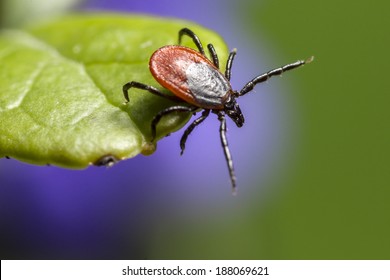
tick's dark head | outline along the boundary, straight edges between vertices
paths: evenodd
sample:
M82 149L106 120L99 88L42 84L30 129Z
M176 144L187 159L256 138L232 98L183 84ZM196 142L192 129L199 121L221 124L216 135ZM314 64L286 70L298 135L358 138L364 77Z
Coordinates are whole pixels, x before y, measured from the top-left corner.
M236 101L234 96L232 94L229 99L224 105L224 110L227 115L234 121L237 126L238 127L242 127L244 123L244 117L237 102Z

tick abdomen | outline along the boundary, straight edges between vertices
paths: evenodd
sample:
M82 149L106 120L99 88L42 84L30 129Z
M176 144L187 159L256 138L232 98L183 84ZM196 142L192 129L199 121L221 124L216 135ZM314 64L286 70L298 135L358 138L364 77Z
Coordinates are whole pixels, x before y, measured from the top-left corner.
M157 50L151 57L149 66L152 74L161 85L169 90L178 97L193 105L207 109L222 109L224 104L228 97L231 87L229 82L223 74L204 56L192 49L180 46L166 46Z

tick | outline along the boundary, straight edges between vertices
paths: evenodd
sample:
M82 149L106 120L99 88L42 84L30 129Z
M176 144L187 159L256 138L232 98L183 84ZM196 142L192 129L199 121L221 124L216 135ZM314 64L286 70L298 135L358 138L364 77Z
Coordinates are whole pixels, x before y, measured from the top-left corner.
M226 160L232 186L234 193L236 188L236 178L234 171L233 163L226 136L226 116L230 117L238 127L242 127L244 123L244 117L236 99L250 92L257 84L267 81L270 77L280 75L284 72L299 67L312 61L313 57L295 62L269 71L253 78L239 91L233 90L230 83L232 63L236 54L236 50L231 51L227 60L225 73L220 72L218 56L212 44L207 45L211 60L206 56L202 43L196 34L188 28L184 28L179 31L178 45L168 45L160 48L152 54L149 63L149 68L152 75L159 84L170 91L173 95L165 94L155 87L134 81L126 83L123 87L124 98L129 101L128 91L132 88L138 88L179 103L179 104L160 111L153 119L151 123L151 141L155 141L156 133L156 127L163 116L176 112L194 113L203 109L201 116L193 121L185 130L180 140L181 154L184 152L186 141L191 132L209 116L210 112L216 114L220 123L219 133L222 146ZM195 44L198 50L186 47L180 45L183 35L189 36Z

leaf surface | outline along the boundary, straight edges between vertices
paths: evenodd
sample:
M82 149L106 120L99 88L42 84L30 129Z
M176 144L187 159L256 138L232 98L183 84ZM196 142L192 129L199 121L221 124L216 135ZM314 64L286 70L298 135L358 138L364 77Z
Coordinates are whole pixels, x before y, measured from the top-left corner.
M177 44L179 30L184 27L190 28L197 34L204 44L213 43L222 61L226 61L228 51L222 39L215 33L197 25L185 21L152 17L117 14L86 14L68 16L20 30L7 30L0 32L0 156L7 156L34 164L52 164L70 168L82 168L94 163L98 164L110 157L114 159L127 159L140 153L151 154L155 149L155 143L150 143L150 122L159 111L175 104L170 101L141 90L133 89L129 92L130 102L124 106L122 87L125 83L133 80L157 87L168 94L153 78L149 72L148 63L151 54L161 46ZM157 134L158 139L181 128L192 117L187 114L172 114L163 118L158 127ZM190 38L185 37L182 44L195 48Z

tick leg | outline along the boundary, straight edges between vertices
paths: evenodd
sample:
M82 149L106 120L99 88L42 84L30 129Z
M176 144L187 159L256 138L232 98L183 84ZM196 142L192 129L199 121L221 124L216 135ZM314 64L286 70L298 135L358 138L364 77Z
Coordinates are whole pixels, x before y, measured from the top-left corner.
M212 58L213 63L219 70L219 61L218 56L213 45L211 43L207 45L210 55Z
M169 99L173 101L174 101L178 102L183 101L175 96L168 95L163 93L156 88L152 86L146 85L138 82L132 81L127 83L123 86L123 93L126 100L126 103L130 101L129 100L128 92L130 88L136 88L148 91L153 94L155 95Z
M233 162L230 151L228 145L226 134L226 122L225 115L223 111L218 112L218 118L220 122L220 134L221 142L226 160L228 167L230 177L232 185L232 189L234 195L236 191L236 178L234 172Z
M199 108L195 107L191 107L176 105L178 106L173 106L165 109L159 112L153 119L151 125L151 141L154 141L156 137L156 127L159 122L163 116L167 115L173 112L194 112Z
M231 76L231 70L233 61L237 51L238 50L234 49L230 52L226 65L225 76L230 82Z
M180 141L181 152L181 156L182 155L185 149L185 144L188 137L195 127L202 123L208 116L210 112L210 110L204 110L201 116L192 122L187 128L183 134Z
M295 62L269 71L256 77L247 83L242 89L239 93L239 97L249 92L253 89L256 84L261 83L266 81L273 76L277 76L282 74L284 72L294 69L310 62L315 58L311 57L305 60L300 60Z
M206 55L205 54L202 43L201 42L197 35L194 32L187 28L184 28L179 31L179 35L178 44L181 45L181 40L183 35L186 35L190 37L193 41L197 47L200 53L204 55Z

